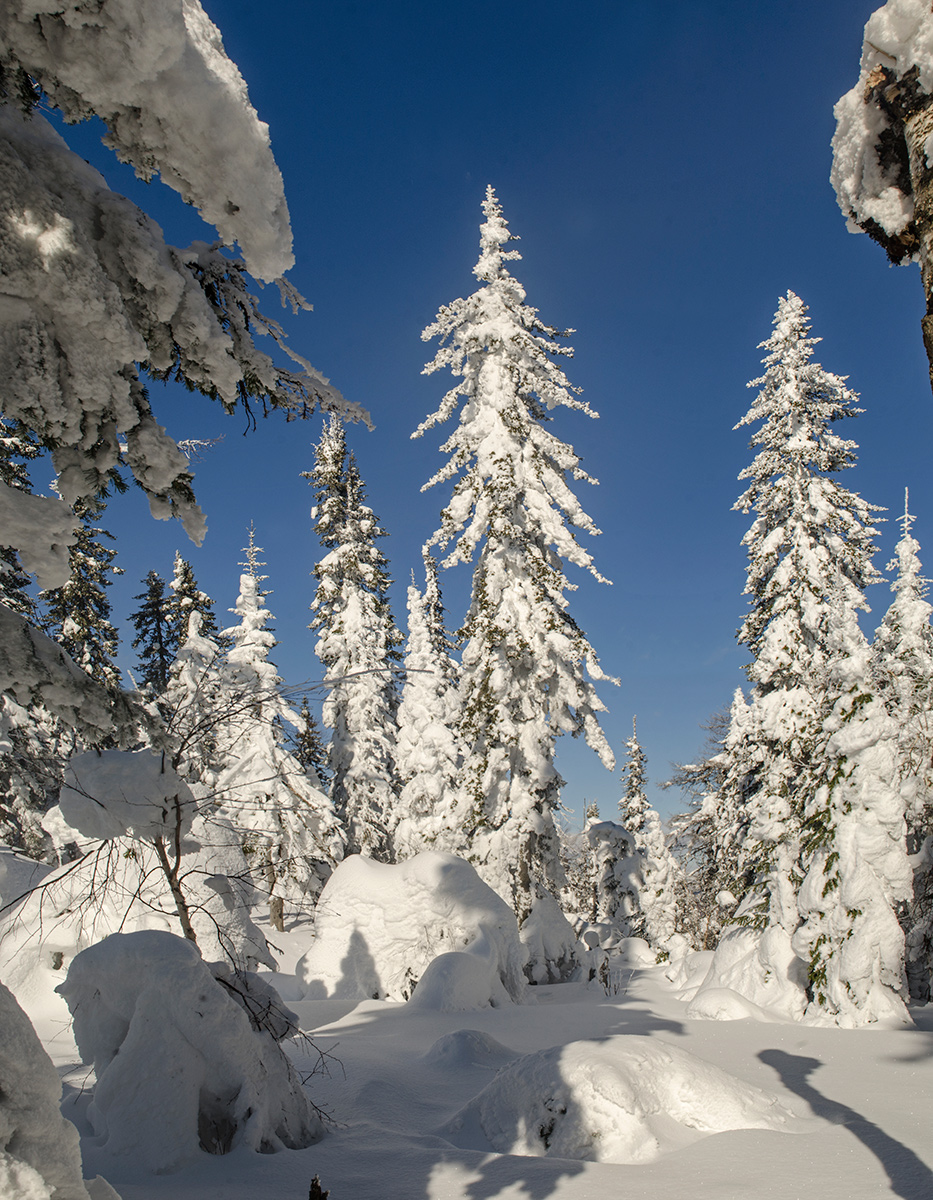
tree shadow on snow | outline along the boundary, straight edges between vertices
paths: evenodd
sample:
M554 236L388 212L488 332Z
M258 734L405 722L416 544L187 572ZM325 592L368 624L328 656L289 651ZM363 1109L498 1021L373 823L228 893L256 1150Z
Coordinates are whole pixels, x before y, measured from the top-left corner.
M777 1072L784 1084L807 1102L815 1115L835 1124L842 1124L874 1154L888 1175L893 1193L905 1200L928 1200L933 1194L933 1171L911 1149L888 1134L877 1125L850 1107L823 1095L809 1081L809 1076L823 1064L818 1059L795 1055L776 1049L770 1049L759 1053L758 1058Z

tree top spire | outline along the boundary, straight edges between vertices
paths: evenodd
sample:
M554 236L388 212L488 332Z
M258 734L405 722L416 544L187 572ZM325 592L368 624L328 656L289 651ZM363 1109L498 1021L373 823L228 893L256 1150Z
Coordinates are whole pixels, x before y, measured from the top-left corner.
M474 275L483 282L490 282L502 278L511 278L509 271L503 264L506 260L520 260L522 255L516 250L502 250L503 245L520 238L509 230L508 224L504 217L502 207L492 186L488 185L482 207L485 219L480 228L480 257L474 269Z

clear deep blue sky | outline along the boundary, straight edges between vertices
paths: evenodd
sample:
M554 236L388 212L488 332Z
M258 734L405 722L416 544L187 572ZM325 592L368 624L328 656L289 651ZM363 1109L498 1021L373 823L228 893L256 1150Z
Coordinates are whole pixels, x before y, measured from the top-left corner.
M933 572L933 490L929 471L933 406L918 326L923 307L918 268L889 268L880 247L848 233L828 182L834 102L857 78L863 24L875 6L870 0L664 0L618 0L614 3L310 3L303 0L206 0L271 137L289 198L298 262L290 277L315 308L287 325L294 345L349 396L369 407L378 428L348 430L373 506L387 529L396 616L403 622L406 585L448 492L418 490L438 468L443 430L412 443L408 436L450 385L448 377L419 375L435 348L419 340L439 306L473 289L481 201L487 182L495 186L524 258L513 268L546 323L576 329L568 372L601 419L560 411L554 431L575 446L601 487L579 486L586 505L604 532L591 546L611 589L582 576L570 607L620 688L604 687L607 733L619 756L635 712L653 782L667 777L671 760L690 760L704 739L700 724L745 681L734 634L745 610L743 534L751 518L729 511L741 488L735 478L750 459L747 431L731 432L753 398L744 385L755 375L779 295L792 288L808 303L822 365L849 377L867 411L845 429L862 447L846 483L897 517L909 485L916 532ZM318 546L309 522L310 489L299 473L310 468L321 422L261 421L255 433L204 398L153 385L153 408L175 437L226 438L197 469L196 489L211 528L200 551L173 524L151 521L138 494L116 499L106 514L126 575L111 588L126 667L133 664L127 616L150 568L170 577L174 550L181 549L222 612L234 602L248 523L265 549L280 672L291 685L322 677L306 624ZM210 235L162 184L138 185L84 126L67 134L73 145L156 218L176 245ZM584 746L566 739L559 756L568 808L593 799L611 817L620 787ZM453 625L463 616L470 576L462 566L442 579ZM898 527L884 525L878 566L890 559ZM890 600L883 587L871 596L871 630ZM669 792L654 796L663 812L680 802Z

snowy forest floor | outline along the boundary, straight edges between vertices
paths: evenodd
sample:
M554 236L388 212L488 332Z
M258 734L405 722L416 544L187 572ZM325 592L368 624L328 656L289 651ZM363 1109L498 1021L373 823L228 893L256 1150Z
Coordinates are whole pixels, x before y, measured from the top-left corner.
M273 981L319 1049L331 1056L329 1074L315 1073L308 1081L309 1093L334 1121L324 1139L306 1150L267 1155L239 1151L166 1175L146 1175L129 1160L115 1160L96 1149L87 1120L89 1070L79 1065L65 1005L56 997L34 995L27 1008L65 1083L64 1112L81 1130L85 1175L103 1174L126 1200L305 1200L315 1174L334 1200L546 1200L593 1200L622 1195L628 1200L747 1200L770 1196L782 1200L856 1200L892 1196L920 1200L933 1197L933 1004L913 1011L916 1028L844 1030L765 1020L688 1020L685 1002L660 968L618 967L612 975L617 991L609 996L597 982L530 988L530 1004L460 1013L425 1012L390 1002L297 1001L301 988L290 971L308 943L307 931L297 926L283 935L265 931L282 952L282 971ZM604 1048L635 1045L617 1036L631 1034L686 1052L769 1094L794 1114L785 1130L741 1129L705 1135L660 1117L652 1125L663 1151L656 1160L636 1165L494 1153L473 1112L452 1132L452 1120L512 1058L584 1038ZM513 1088L511 1120L520 1126L531 1102L549 1099L523 1092L519 1083ZM290 1052L303 1073L311 1070L318 1057L292 1042ZM467 1029L486 1036L447 1037ZM710 1111L723 1100L710 1094Z

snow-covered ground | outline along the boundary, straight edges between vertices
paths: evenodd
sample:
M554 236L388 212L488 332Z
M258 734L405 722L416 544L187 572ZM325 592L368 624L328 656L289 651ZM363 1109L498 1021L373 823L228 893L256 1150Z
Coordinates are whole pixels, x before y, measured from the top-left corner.
M324 1139L304 1150L264 1155L241 1149L162 1176L146 1173L131 1158L115 1159L96 1148L86 1117L92 1075L79 1064L64 1003L43 989L26 998L26 1007L65 1081L64 1113L79 1126L86 1176L103 1175L126 1200L303 1200L316 1174L334 1200L459 1200L623 1197L627 1200L747 1200L756 1198L857 1200L889 1196L925 1200L933 1195L933 1006L913 1010L915 1027L842 1030L774 1020L687 1020L687 1002L661 967L617 966L608 992L597 983L551 985L528 989L532 1002L458 1013L430 1011L390 1001L299 1000L304 988L292 971L309 944L308 930L295 925L283 935L267 931L281 953L282 970L273 981L329 1063L329 1073L310 1076L307 1091L334 1121ZM318 1064L317 1052L292 1041L289 1052L302 1073Z

